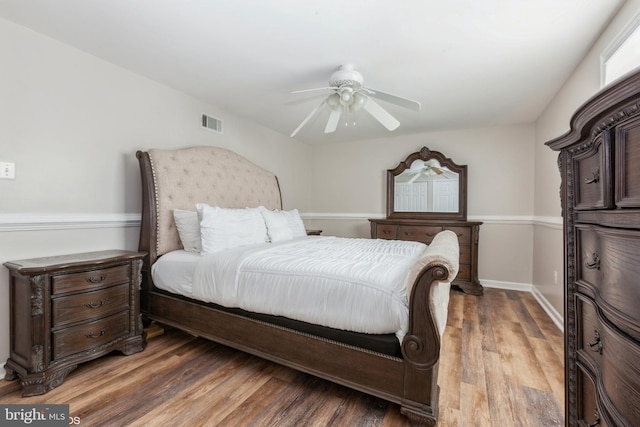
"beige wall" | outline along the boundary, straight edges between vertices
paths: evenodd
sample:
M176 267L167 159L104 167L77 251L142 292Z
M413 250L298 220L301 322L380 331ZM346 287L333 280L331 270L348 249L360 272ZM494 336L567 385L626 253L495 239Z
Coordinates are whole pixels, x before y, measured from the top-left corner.
M560 176L557 167L557 153L545 146L544 142L566 133L569 129L570 119L574 111L588 99L600 90L600 55L619 34L633 19L640 9L640 0L628 0L588 53L537 121L535 127L535 195L534 212L536 217L556 217L562 215L559 196ZM553 271L563 271L563 239L561 229L536 226L534 230L534 255L533 260L534 284L537 289L553 306L559 313L563 315L563 282L561 274L557 284L553 282Z
M309 148L286 137L233 116L219 109L21 27L0 19L0 160L16 162L16 180L0 180L0 262L42 256L114 248L137 249L140 204L140 180L135 151L152 147L167 148L196 145L213 145L232 149L277 174L281 185L285 207L307 209L308 202L306 187ZM9 298L7 269L0 267L0 368L9 354ZM202 111L224 120L224 134L220 135L200 128L199 121Z

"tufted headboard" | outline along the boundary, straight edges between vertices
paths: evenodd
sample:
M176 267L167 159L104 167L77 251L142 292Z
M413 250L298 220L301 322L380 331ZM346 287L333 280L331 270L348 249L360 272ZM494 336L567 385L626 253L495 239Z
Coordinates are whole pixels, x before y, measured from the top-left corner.
M182 248L173 217L173 209L195 210L195 203L205 203L215 206L230 208L256 207L261 205L271 209L282 209L280 189L275 175L230 150L216 147L203 146L174 150L151 149L146 152L140 151L136 154L140 164L143 194L142 219L139 249L149 253L149 265L153 264L158 257L169 251Z

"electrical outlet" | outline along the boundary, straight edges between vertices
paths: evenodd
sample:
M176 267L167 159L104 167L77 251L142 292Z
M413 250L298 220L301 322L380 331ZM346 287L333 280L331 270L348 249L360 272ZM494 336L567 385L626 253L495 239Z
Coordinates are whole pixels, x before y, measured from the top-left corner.
M554 270L553 274L554 280L554 284L558 285L558 271L556 270Z
M15 179L15 163L7 162L0 162L0 179Z

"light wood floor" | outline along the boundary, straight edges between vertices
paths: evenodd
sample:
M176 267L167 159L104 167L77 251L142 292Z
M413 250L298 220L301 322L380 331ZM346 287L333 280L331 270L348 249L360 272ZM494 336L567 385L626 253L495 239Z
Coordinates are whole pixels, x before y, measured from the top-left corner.
M151 339L145 351L128 357L115 353L79 366L60 387L42 396L21 398L18 381L0 381L0 403L69 404L71 416L80 418L81 426L350 426L406 426L409 422L400 414L398 406L190 335L168 329L165 334ZM443 342L438 382L441 388L439 426L563 426L563 341L561 333L529 293L487 289L481 298L452 292L448 323Z

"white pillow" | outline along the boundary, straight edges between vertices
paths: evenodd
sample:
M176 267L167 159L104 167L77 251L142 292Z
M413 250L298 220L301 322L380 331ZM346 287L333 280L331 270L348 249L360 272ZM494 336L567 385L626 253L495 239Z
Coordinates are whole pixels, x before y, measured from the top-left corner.
M175 222L179 236L185 251L200 253L201 251L201 238L199 221L197 212L178 209L174 209L173 213Z
M201 218L200 227L202 253L213 253L236 247L267 242L267 230L262 216L257 208L233 209L214 207L204 204L198 204L196 207Z
M307 234L302 220L297 209L294 209L290 211L271 211L261 207L260 211L264 219L267 229L268 237L271 242L276 242L289 240L295 237L299 237L306 236Z

